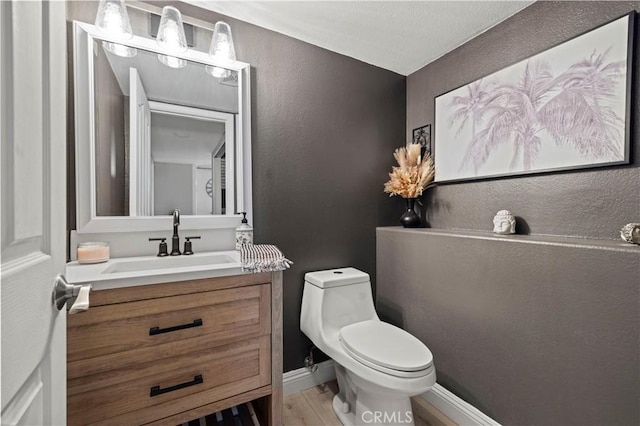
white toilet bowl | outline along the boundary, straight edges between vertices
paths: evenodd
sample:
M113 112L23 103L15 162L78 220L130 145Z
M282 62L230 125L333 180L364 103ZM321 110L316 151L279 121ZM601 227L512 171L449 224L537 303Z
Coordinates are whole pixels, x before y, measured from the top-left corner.
M333 270L313 272L305 274L305 280L301 316L301 329L313 342L320 349L336 362L336 372L340 391L333 401L334 411L344 425L414 425L409 397L425 392L435 384L436 376L432 354L424 344L406 331L379 320L375 311L368 274L353 268L342 268Z

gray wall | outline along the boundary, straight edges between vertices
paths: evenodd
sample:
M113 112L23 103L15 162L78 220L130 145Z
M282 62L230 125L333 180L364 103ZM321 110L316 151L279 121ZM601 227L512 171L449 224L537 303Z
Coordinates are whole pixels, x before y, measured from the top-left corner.
M636 149L633 155L635 165L628 166L489 180L455 184L445 184L428 191L425 197L430 225L437 228L490 229L492 217L499 209L507 208L522 219L519 224L520 230L534 234L585 236L608 239L617 238L619 227L640 217L640 150ZM634 10L640 11L640 2L557 2L543 1L538 2L416 72L407 77L407 139L412 129L434 121L434 97L508 66ZM640 56L636 29L636 45L632 124L632 140L637 140L640 129L638 122L640 107ZM640 20L636 19L636 28Z
M352 266L371 273L375 284L375 226L396 224L403 208L400 200L390 199L383 192L383 185L394 162L392 155L394 148L402 145L406 119L405 77L253 25L180 3L178 7L183 13L210 22L223 19L231 25L238 59L252 64L252 135L254 235L256 243L276 244L294 264L284 275L284 371L301 368L311 343L298 329L304 274L309 271L345 266Z
M406 119L405 77L244 22L178 2L155 2L161 6L175 4L182 13L212 23L223 19L231 25L238 59L252 64L252 130L254 235L256 243L275 243L295 263L284 275L284 371L300 368L311 344L298 328L304 274L309 271L350 265L369 272L375 284L375 226L396 224L403 208L402 201L383 194L383 185L394 162L392 154L396 147L403 145ZM94 22L96 4L84 2L70 2L68 18ZM70 218L70 230L75 225Z
M640 128L639 117L640 59L638 42L635 50L632 104L632 165L440 185L428 191L424 199L431 227L466 230L443 236L436 229L415 231L381 230L378 235L378 308L385 317L402 325L426 343L434 353L439 383L504 424L639 424L639 296L637 279L640 266L640 250L616 241L621 225L640 219L640 150L636 149ZM407 140L415 127L434 122L434 97L510 65L634 10L640 11L640 2L538 2L407 77ZM512 245L489 237L494 213L505 207L518 216L518 232L533 235L514 237ZM564 235L578 238L562 239L545 235ZM640 19L636 19L636 42L639 28Z
M400 325L426 343L433 354L439 383L504 425L635 425L640 421L640 321L638 275L640 268L640 247L617 241L541 236L497 236L484 232L420 229L380 228L377 235L378 275L378 311L383 318Z

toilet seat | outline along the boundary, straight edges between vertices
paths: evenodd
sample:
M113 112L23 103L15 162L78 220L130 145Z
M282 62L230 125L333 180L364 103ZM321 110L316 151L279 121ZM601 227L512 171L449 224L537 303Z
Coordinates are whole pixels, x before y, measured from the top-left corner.
M421 377L429 373L432 369L433 357L428 348L418 339L404 330L387 323L377 320L370 320L351 324L342 328L339 333L339 339L342 346L348 354L361 363L378 371L398 377L410 378Z

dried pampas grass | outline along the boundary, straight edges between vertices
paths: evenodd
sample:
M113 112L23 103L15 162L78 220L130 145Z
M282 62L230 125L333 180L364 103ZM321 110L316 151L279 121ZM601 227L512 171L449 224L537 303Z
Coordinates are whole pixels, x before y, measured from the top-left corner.
M384 191L392 196L399 195L404 198L416 198L422 195L423 191L433 180L435 172L434 164L429 154L427 152L422 159L421 155L421 145L410 143L404 147L396 149L394 153L394 157L398 163L399 167L393 167L392 171L389 175L390 179L384 186Z

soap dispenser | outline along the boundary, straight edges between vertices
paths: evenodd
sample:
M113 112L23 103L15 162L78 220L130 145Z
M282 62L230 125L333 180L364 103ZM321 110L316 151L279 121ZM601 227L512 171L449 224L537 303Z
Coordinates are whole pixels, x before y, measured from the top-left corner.
M253 229L248 223L246 216L246 212L240 212L243 216L242 222L236 229L236 250L240 250L242 245L247 244L253 244Z

